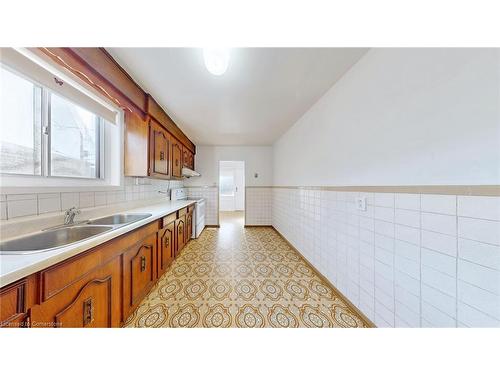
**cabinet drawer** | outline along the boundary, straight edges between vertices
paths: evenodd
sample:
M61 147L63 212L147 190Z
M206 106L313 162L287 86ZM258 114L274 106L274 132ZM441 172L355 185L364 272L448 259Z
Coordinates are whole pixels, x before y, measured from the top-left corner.
M186 216L187 212L187 208L182 208L184 209L180 209L178 212L178 214L177 218L179 218L183 216Z
M164 228L165 227L169 224L173 222L177 219L177 216L175 212L171 214L168 214L170 215L164 217L162 223L163 223L162 227Z
M41 272L42 301L45 301L87 273L101 264L101 252L97 251L94 251L89 253L80 255L77 256L47 269Z
M134 231L121 236L62 262L55 265L41 272L41 298L42 302L58 293L94 269L120 254L129 246L139 241L151 233L155 233L158 229L158 220Z

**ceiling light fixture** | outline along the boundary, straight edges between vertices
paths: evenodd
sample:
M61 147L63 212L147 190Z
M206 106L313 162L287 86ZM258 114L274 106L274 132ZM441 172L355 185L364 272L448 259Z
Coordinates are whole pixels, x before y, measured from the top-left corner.
M210 73L214 75L219 76L225 73L227 69L229 64L230 54L229 49L225 48L205 48L203 50L204 62L207 69Z

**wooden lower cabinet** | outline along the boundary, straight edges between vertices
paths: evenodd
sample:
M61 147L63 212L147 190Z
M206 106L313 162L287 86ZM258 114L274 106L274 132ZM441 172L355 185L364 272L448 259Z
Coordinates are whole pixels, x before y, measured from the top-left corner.
M162 229L158 232L157 255L157 278L164 274L166 270L173 260L175 255L174 238L175 240L175 221L173 221L168 224Z
M186 243L191 239L192 233L193 215L193 211L191 210L186 216Z
M123 255L123 309L125 317L129 315L151 288L154 283L156 276L156 248L157 234L155 233L129 248Z
M176 247L175 256L177 257L180 253L186 243L186 216L180 216L175 222L175 227Z
M31 327L78 328L85 327L119 327L121 320L121 311L120 307L121 295L121 276L120 257L115 257L114 259L66 287L42 303L31 307Z
M120 327L151 289L158 278L164 274L173 260L180 252L192 236L193 207L181 209L162 218L54 265L0 289L0 327Z
M26 298L27 282L25 278L5 288L0 291L0 327L10 327L15 328L23 326L23 323L26 317Z

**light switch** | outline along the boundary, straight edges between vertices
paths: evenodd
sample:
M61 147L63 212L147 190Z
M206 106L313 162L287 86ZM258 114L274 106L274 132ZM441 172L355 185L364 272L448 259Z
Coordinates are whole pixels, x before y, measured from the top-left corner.
M357 198L356 199L356 205L358 210L362 211L366 211L366 197L359 197Z

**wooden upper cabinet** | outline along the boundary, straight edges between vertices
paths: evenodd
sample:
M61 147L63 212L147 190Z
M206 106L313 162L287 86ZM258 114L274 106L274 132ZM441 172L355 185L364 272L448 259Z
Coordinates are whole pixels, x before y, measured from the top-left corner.
M186 148L184 146L183 151L183 166L191 169L194 170L194 157L193 153Z
M116 88L130 101L138 108L144 111L146 103L146 95L139 85L136 84L130 76L114 59L104 48L91 48L85 47L83 48L71 48L71 51L82 60L96 72L103 77L112 85Z
M194 153L195 151L195 145L187 137L177 126L173 121L162 108L154 99L151 95L147 94L146 97L146 111L148 115L152 117L160 123L171 135L177 139L187 148Z
M195 168L194 158L194 154L190 152L189 155L189 164L191 169L194 170Z
M169 178L171 175L171 156L170 158L171 149L170 145L171 137L155 120L151 119L150 124L150 175L153 176L163 178Z
M124 152L124 164L125 176L148 176L148 166L149 132L147 123L140 115L126 111L125 116Z
M148 127L144 117L154 118L165 130L169 135L178 140L180 147L188 150L194 155L196 147L155 100L152 96L143 91L104 48L42 48L30 48L34 53L43 58L59 64L62 68L84 84L91 87L103 96L125 110L125 175L143 177L150 175L148 169L150 165L150 151ZM160 172L156 177L162 177L166 174ZM187 162L194 167L188 156ZM182 154L178 159L183 163ZM179 172L175 177L181 177Z
M171 145L172 149L172 177L178 177L178 178L182 177L182 161L183 149L181 143L176 139L172 137Z

